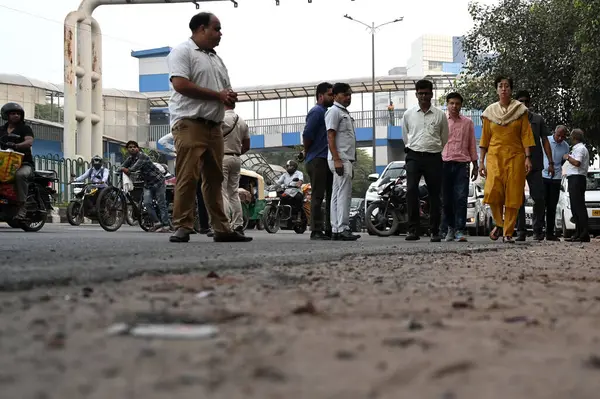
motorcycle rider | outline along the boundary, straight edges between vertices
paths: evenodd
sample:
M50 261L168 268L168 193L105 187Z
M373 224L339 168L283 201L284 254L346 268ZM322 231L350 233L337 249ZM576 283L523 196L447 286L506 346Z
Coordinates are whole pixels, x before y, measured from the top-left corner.
M304 177L302 172L298 170L298 163L292 160L288 160L285 166L287 173L283 173L275 183L281 186L288 187L297 177L298 181L293 184L299 188L302 186Z
M104 188L108 182L109 177L109 173L108 169L103 167L103 162L100 156L97 155L92 158L91 163L92 166L83 174L72 181L77 182L81 182L90 179L91 183L100 185ZM86 202L83 207L87 209L93 209L96 205L96 201L98 197L101 190L99 189L91 196L86 196Z
M100 184L105 185L108 183L109 175L109 170L103 166L103 159L97 155L92 158L91 163L92 166L84 173L72 181L77 182L81 182L90 179L91 183L96 184Z
M130 155L121 166L121 171L128 175L132 172L139 172L139 177L143 179L144 183L144 189L143 198L144 204L154 224L153 228L149 231L169 232L169 218L166 201L166 187L164 174L157 168L149 157L145 153L141 152L138 143L134 141L129 141L126 145L127 150ZM160 213L160 222L152 204L153 199L156 200Z
M21 220L25 220L27 213L25 204L27 199L28 189L28 179L33 175L34 169L34 163L31 149L34 139L34 135L31 127L25 124L25 113L23 107L16 103L12 102L6 104L0 109L0 113L3 120L8 120L5 124L0 127L0 137L12 134L20 136L21 142L17 143L10 141L4 143L3 148L10 149L24 154L21 166L16 172L15 177L15 183L19 208L17 213L14 219Z

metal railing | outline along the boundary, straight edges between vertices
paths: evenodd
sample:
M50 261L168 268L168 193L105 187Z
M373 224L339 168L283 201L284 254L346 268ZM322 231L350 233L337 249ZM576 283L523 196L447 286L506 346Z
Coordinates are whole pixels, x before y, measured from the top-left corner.
M44 156L34 155L35 170L52 170L56 172L59 181L53 184L53 188L57 191L56 204L65 204L71 199L69 182L73 179L71 175L80 176L91 167L89 162L81 158L75 159L63 158L57 155L48 154ZM119 169L116 165L112 165L110 162L106 162L105 167L109 169L111 181L113 185L117 185L119 177Z
M290 117L285 117L254 119L245 120L249 126L251 135L267 135L281 133L303 132L306 116L292 116ZM375 113L376 126L401 126L403 117L405 110L396 110L392 111L384 110L377 110ZM354 128L370 128L372 125L372 111L358 111L349 113L354 120ZM150 125L149 141L157 141L162 137L170 132L170 125ZM461 112L463 115L471 118L476 126L481 125L481 116L482 112L478 110L469 110Z

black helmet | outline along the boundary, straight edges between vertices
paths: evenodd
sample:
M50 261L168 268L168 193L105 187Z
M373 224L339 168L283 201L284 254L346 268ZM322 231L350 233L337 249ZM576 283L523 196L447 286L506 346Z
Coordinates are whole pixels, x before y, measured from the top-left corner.
M91 161L92 167L93 167L98 170L99 169L100 169L103 163L103 161L101 157L97 155L93 157Z
M292 160L288 160L285 166L286 171L291 175L297 171L298 167L298 163Z
M12 102L8 102L10 103L6 103L1 109L0 112L2 119L7 120L8 120L8 114L12 112L17 112L20 114L22 122L24 119L25 113L23 107L17 103Z

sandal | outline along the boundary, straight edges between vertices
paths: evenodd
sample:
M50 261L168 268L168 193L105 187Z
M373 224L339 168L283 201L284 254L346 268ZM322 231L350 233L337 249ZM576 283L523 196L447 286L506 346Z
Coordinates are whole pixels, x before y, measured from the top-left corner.
M509 236L505 236L504 238L503 236L503 242L506 243L510 244L514 244L516 243L513 237Z
M503 232L503 227L497 226L495 226L493 230L491 232L489 236L491 240L496 241L502 236Z

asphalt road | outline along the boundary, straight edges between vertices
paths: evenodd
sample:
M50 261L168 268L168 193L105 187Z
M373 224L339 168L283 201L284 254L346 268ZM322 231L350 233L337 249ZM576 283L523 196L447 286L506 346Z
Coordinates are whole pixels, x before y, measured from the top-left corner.
M38 233L27 233L0 223L0 238L2 245L0 256L0 290L11 290L26 289L41 285L62 285L72 283L83 283L125 279L147 273L182 273L230 268L244 268L267 267L271 265L293 265L319 262L338 261L348 256L364 256L367 267L370 256L380 254L398 254L401 263L403 254L430 252L451 253L457 251L477 251L505 247L502 243L493 243L486 237L471 237L469 243L430 243L427 237L418 242L406 242L403 236L384 238L369 236L365 233L357 242L310 241L308 232L300 236L290 231L280 231L274 234L253 230L246 233L255 239L249 243L215 243L207 236L193 235L189 244L168 243L169 233L146 233L138 227L123 226L119 231L111 233L103 230L97 225L74 226L59 224L48 224Z

